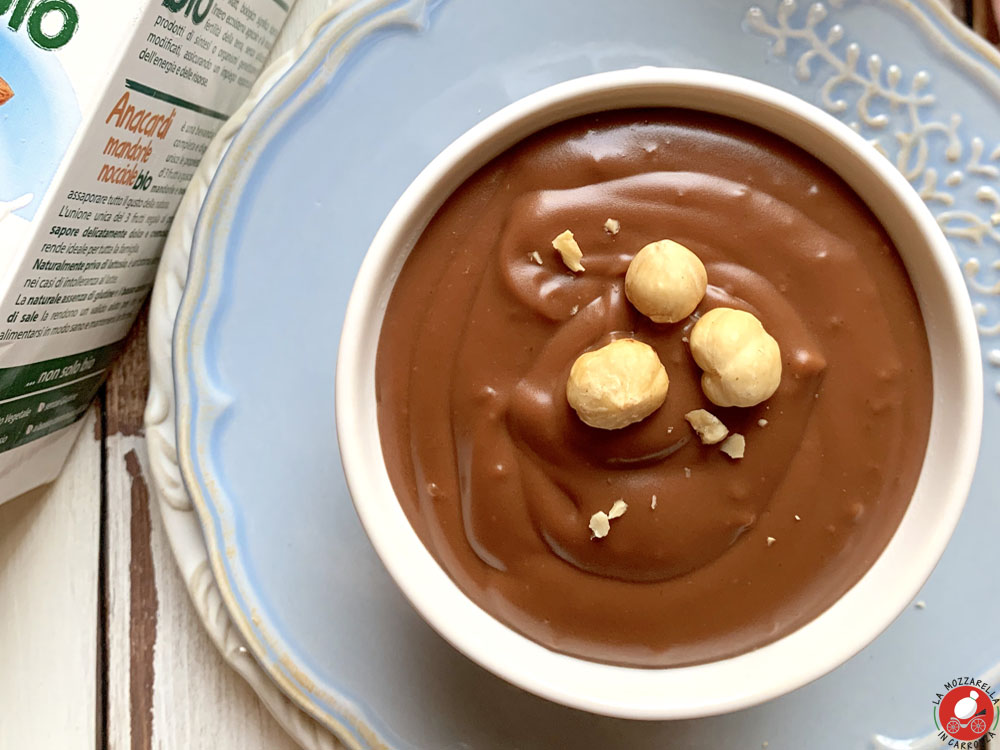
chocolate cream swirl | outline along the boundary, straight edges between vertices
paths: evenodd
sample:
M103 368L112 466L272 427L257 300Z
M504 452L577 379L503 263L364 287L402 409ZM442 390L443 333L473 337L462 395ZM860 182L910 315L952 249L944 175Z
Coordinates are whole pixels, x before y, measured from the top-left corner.
M871 212L831 170L776 136L731 120L677 109L594 114L538 133L485 166L446 202L419 239L392 293L380 341L376 375L384 455L401 504L427 547L464 591L491 614L545 645L579 656L623 664L661 666L707 661L762 645L816 617L868 569L899 522L919 473L930 416L930 362L919 309L899 257ZM715 407L704 397L686 339L698 315L718 305L746 310L757 316L781 346L784 375L772 399L749 409ZM564 398L567 373L578 354L627 335L655 348L671 379L666 403L648 419L620 430L603 431L583 425ZM655 324L634 310L624 295L624 274L633 255L647 243L667 237L684 244L702 259L708 272L709 292L690 319L673 325ZM747 440L746 456L737 461L700 442L682 415L705 407ZM570 273L549 242L571 228L584 251L584 273ZM630 507L602 540L591 539L587 520L622 498ZM621 222L616 236L603 229L608 217Z

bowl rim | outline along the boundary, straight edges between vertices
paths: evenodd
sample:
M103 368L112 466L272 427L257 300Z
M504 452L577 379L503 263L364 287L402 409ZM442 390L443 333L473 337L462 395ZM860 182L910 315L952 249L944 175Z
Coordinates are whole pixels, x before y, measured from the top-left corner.
M463 654L506 681L549 700L597 714L636 719L681 719L719 714L758 704L804 685L831 671L869 644L908 606L936 565L955 528L968 494L979 451L983 404L979 343L968 292L948 243L927 207L903 175L856 132L815 106L787 92L742 77L705 70L645 67L595 74L559 83L516 101L484 119L451 143L420 172L389 212L366 253L348 301L337 358L335 406L341 456L349 492L364 529L393 580L426 622ZM722 114L755 124L805 148L807 139L846 160L859 174L853 180L842 174L840 166L820 157L860 194L859 182L884 192L879 199L898 213L897 226L885 226L892 236L908 228L927 250L900 249L927 323L927 310L909 259L918 258L932 266L918 279L925 286L936 276L934 293L947 303L936 340L953 351L939 357L930 337L935 397L927 453L914 495L890 542L860 580L818 617L780 639L744 654L692 666L664 668L617 667L551 651L495 619L461 591L418 538L393 491L384 462L375 414L374 358L387 301L402 264L437 207L480 166L526 136L556 122L592 112L643 106L677 106ZM953 390L945 401L937 390L943 373ZM918 517L915 500L927 496L919 510L932 513L929 520ZM758 122L769 117L779 119L778 125Z

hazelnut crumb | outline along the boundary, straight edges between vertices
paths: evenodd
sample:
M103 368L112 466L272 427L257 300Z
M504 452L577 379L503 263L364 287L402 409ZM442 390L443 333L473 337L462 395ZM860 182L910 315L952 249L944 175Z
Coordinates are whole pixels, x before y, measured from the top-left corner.
M533 261L539 265L543 265L543 261L538 251L537 250L529 254L529 259Z
M767 546L770 547L774 544L776 540L774 537L768 536L766 540Z
M651 498L651 509L655 510L657 505L657 497L654 493Z
M684 470L685 478L690 478L691 476L691 469L688 467L684 467Z
M918 609L922 610L926 608L926 604L923 600L920 600L916 601L914 606Z
M609 519L614 519L622 516L627 511L628 507L627 503L621 498L614 502L607 515Z
M570 310L570 316L574 316L578 313L579 309L579 305L578 304L573 306Z
M727 438L720 447L721 451L733 459L740 459L744 457L745 453L745 437L738 433L734 433Z
M668 426L667 431L668 434L672 433L674 428L672 427L674 426Z
M689 337L687 336L682 336L681 341L684 343L689 343Z
M610 510L606 513L603 511L599 511L593 514L590 519L589 527L592 532L592 539L604 538L609 533L611 520L621 517L628 510L628 505L623 499L619 498L613 504Z
M762 418L758 420L758 426L761 427L766 427L768 424L768 420Z
M794 517L795 521L801 521L801 517L797 514L795 514Z
M605 223L604 226L605 231L612 235L617 235L620 230L620 222L617 220L612 218L608 218Z
M590 517L589 527L592 532L592 538L604 538L608 533L610 529L610 524L608 516L604 511L598 511Z
M724 440L728 434L728 428L714 415L703 409L696 409L685 414L685 418L697 434L703 444L710 445L718 443Z
M552 246L559 252L564 263L571 271L578 272L584 271L585 269L581 262L583 255L582 251L575 239L572 231L566 230L556 237L552 242Z

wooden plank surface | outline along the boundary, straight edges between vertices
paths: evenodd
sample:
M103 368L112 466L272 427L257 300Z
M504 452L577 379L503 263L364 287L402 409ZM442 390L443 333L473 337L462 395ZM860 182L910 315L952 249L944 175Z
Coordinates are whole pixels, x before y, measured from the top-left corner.
M107 706L104 718L110 750L159 748L193 750L294 750L297 746L268 713L244 680L227 666L202 628L170 550L155 502L149 497L147 458L142 432L142 418L148 386L148 359L144 310L123 355L110 374L105 397L107 432L105 447L107 522L104 530L107 673ZM272 50L271 60L293 46L310 22L334 0L297 0Z
M146 315L144 311L106 385L105 410L106 524L104 528L107 678L106 720L107 746L112 750L159 748L193 750L293 750L296 746L270 716L241 677L227 667L201 626L168 545L159 512L149 491L147 455L142 430L142 417L148 386Z
M98 582L101 497L101 468L100 415L97 405L90 407L76 443L59 478L50 485L28 493L0 506L0 750L33 750L37 748L88 750L99 746L98 697Z
M998 33L997 16L996 11L1000 10L1000 0L972 0L970 14L968 21L975 31L994 44L1000 43L1000 33Z

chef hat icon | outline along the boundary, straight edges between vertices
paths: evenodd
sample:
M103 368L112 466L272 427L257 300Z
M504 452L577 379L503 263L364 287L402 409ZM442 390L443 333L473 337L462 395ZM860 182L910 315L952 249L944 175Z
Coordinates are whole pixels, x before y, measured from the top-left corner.
M971 689L967 697L961 698L956 704L954 708L954 716L960 720L964 720L972 716L976 713L978 706L978 701L979 694L975 689Z

